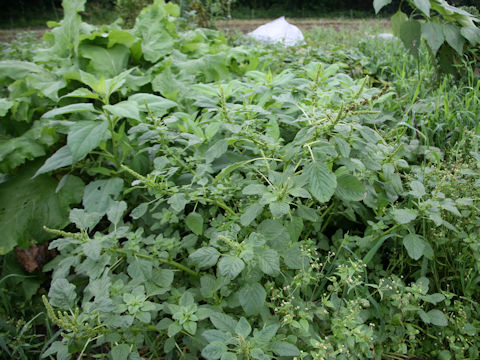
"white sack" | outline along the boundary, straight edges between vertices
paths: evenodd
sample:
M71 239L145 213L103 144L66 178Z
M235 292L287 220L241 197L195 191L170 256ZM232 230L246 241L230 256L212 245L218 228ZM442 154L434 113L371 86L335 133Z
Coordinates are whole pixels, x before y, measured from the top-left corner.
M291 46L295 45L304 41L304 37L300 29L297 27L288 23L283 16L282 17L261 26L256 29L248 34L250 36L259 41L269 43L281 43L287 46Z

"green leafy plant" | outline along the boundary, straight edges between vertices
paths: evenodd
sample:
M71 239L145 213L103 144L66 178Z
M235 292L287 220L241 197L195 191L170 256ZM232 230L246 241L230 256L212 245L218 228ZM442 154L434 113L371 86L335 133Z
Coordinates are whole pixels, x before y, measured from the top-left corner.
M46 35L46 43L37 48L31 61L0 61L1 110L1 176L0 189L2 229L7 236L0 248L11 259L13 247L46 241L58 255L42 269L45 275L23 286L37 304L41 299L47 316L21 322L22 337L10 325L3 328L0 339L21 339L1 349L11 353L21 349L44 358L185 359L229 360L406 358L413 355L424 358L478 358L479 305L478 180L480 161L476 115L480 110L473 73L459 80L458 88L449 88L454 81L446 75L440 88L431 90L434 69L420 50L417 63L394 44L370 39L349 50L338 44L321 50L303 44L296 49L250 46L245 39L233 48L220 32L204 29L178 31L179 6L158 0L140 12L132 29L122 29L118 24L96 27L81 21L84 1L65 1L65 18ZM11 305L14 270L1 263L8 290L1 299L10 316L3 321L11 325L16 313ZM60 330L47 330L49 340L35 336L41 318ZM453 117L464 108L462 121ZM447 138L461 141L446 145Z
M401 39L407 49L413 53L417 53L420 46L421 37L425 39L432 57L437 59L443 71L455 72L454 64L458 64L465 53L477 58L475 50L480 42L480 29L474 24L480 20L465 10L450 5L444 0L409 0L408 4L414 9L410 17L400 10L391 18L394 34ZM374 0L374 8L377 13L392 0Z

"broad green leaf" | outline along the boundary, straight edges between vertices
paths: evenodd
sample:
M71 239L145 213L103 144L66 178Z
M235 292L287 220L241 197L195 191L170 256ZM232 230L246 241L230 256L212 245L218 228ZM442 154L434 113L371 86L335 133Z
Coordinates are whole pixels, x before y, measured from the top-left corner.
M57 229L61 229L69 223L70 204L80 202L84 184L78 177L71 176L60 190L56 191L58 182L47 175L41 175L31 179L38 166L38 162L24 168L15 176L0 184L0 232L2 236L0 243L0 254L5 254L12 250L17 244L23 247L29 246L31 238L36 242L40 243L55 237L43 230L43 226Z
M235 332L236 334L241 336L245 339L247 338L250 333L251 333L252 329L248 321L243 317L241 317L237 324L235 328Z
M244 213L242 214L240 218L240 222L243 226L247 226L259 216L263 210L264 206L258 203L254 203L246 208Z
M237 360L237 355L235 353L229 352L225 352L227 353L223 353L221 359L219 360Z
M395 221L399 224L406 224L416 219L417 215L417 211L412 209L396 209L391 213L393 213L393 217Z
M126 69L129 57L129 50L125 45L117 44L107 49L101 46L82 44L79 48L79 52L81 56L90 60L90 62L87 70L91 73L108 78L111 78L119 74Z
M269 208L271 213L274 218L279 218L284 215L286 215L290 213L290 207L288 203L286 203L278 201L274 201L269 204Z
M154 63L161 59L164 56L171 53L174 44L172 36L169 33L166 24L169 20L168 14L165 7L159 2L155 2L155 3L143 9L137 18L133 32L142 40L141 45L144 58L148 61Z
M189 259L200 268L206 268L214 266L216 264L220 254L215 248L211 247L203 247L190 254Z
M289 269L295 269L299 269L297 270L304 269L309 263L309 259L302 252L299 245L294 245L281 253L285 263Z
M120 344L113 347L110 352L112 359L119 360L127 360L130 353L131 353L130 349L130 345L126 344Z
M215 313L210 316L210 319L214 326L219 330L233 334L236 327L237 322L230 316L223 313Z
M10 60L0 61L0 81L4 78L8 78L12 79L17 80L21 79L33 73L42 73L44 70L39 66L33 63L24 61Z
M270 342L276 334L279 328L279 325L273 324L275 325L271 325L267 326L254 335L255 342L260 345L266 346L266 345L270 343Z
M203 217L198 213L191 213L185 218L185 223L190 230L197 235L202 235L203 231Z
M184 83L178 80L177 76L172 74L171 68L167 68L159 74L155 76L151 83L154 91L159 93L166 98L173 101L177 101L179 93L185 91L186 87Z
M399 10L391 17L391 23L393 32L396 37L400 38L402 25L408 20L408 16L406 14Z
M445 315L442 311L435 309L428 311L427 314L431 324L442 327L446 327L448 325L448 321Z
M275 341L271 346L272 351L276 354L280 356L284 356L291 357L300 356L300 352L298 348L294 345L290 343L283 341Z
M202 356L208 360L213 360L220 359L223 354L227 352L228 348L225 344L219 341L214 341L206 346L202 351Z
M55 279L51 284L48 296L51 305L59 308L63 310L69 310L74 308L76 296L75 285L71 284L65 279Z
M193 233L198 235L202 235L203 231L203 216L198 213L190 213L185 219L185 223L188 227L189 229L193 231Z
M413 19L409 19L403 23L400 28L400 38L408 51L412 52L413 54L417 54L421 43L421 23L418 21Z
M77 228L81 230L87 230L92 229L100 220L103 214L97 213L89 213L82 209L71 209L69 216L69 220L76 225Z
M414 3L417 8L428 18L430 18L430 10L431 6L430 4L430 0L414 0Z
M107 210L115 203L114 199L119 195L123 188L123 180L119 178L112 178L107 180L99 180L89 183L85 188L83 196L83 205L86 211L91 212L89 213L97 212L101 214L106 214Z
M131 47L138 39L136 36L132 35L129 31L118 29L114 29L109 32L108 37L108 48L111 48L113 45L118 44L122 44L128 46L126 47Z
M176 107L178 104L172 101L156 95L144 93L137 93L137 94L130 96L128 100L134 102L138 105L138 109L143 112L151 111L153 115L158 117L162 117L172 108Z
M99 260L103 246L102 245L102 241L97 239L90 239L90 240L84 243L83 243L81 247L86 257L90 258L95 261Z
M460 31L462 36L468 40L473 46L480 44L480 30L478 27L474 26L463 26Z
M2 98L0 100L0 117L2 117L6 115L11 107L15 104L13 103L15 102Z
M420 182L415 180L410 183L411 190L412 189L409 193L416 198L422 198L426 193L424 185Z
M183 327L189 334L194 335L195 335L197 328L197 323L193 321L186 321L183 325Z
M227 343L231 338L232 337L223 332L219 330L207 330L202 333L203 337L209 342L219 341L225 343Z
M134 120L141 121L137 103L132 101L123 101L113 105L106 105L102 107L112 114L120 118L129 118Z
M250 184L243 188L242 193L242 194L247 195L261 195L266 192L268 191L266 186L262 184Z
M166 269L154 269L152 273L152 281L157 285L163 288L169 288L171 285L173 281L174 277L174 273L172 270Z
M445 42L445 37L443 33L443 25L436 21L428 21L421 24L421 30L422 34L425 38L429 47L434 55L436 55L441 46Z
M74 163L82 159L99 145L105 137L107 133L108 125L108 121L78 121L70 127L67 138L67 145L72 155L72 159Z
M444 295L439 293L433 293L435 294L426 295L422 297L422 300L435 305L440 302L444 301L446 299Z
M337 180L335 174L323 164L319 162L313 162L315 163L308 164L304 170L305 174L308 179L309 183L309 190L312 195L321 203L328 202L334 193L337 186Z
M425 244L424 240L418 235L414 234L408 234L410 235L406 235L403 239L403 245L404 245L406 249L408 254L412 259L417 260L422 256L426 245Z
M205 159L207 163L211 163L212 162L217 158L224 154L228 149L228 139L222 139L215 142L214 143L207 151L205 155Z
M141 218L147 211L148 209L148 203L143 203L134 208L130 214L131 217L136 220L137 219Z
M258 232L264 236L266 240L272 248L277 249L284 249L287 245L290 239L289 233L285 228L279 221L275 220L264 220L258 227Z
M232 256L223 256L218 263L219 274L231 280L235 279L242 271L245 267L244 262L240 259L236 257Z
M461 56L463 53L463 49L465 40L464 39L460 32L460 28L457 26L453 24L449 23L450 24L443 24L443 33L445 37L447 43Z
M87 111L94 112L96 111L92 103L79 103L77 104L73 104L54 109L42 115L42 118L49 118L47 119L53 118L57 116L67 114L80 112Z
M47 159L43 165L39 168L34 177L36 177L41 174L42 174L73 164L73 158L70 150L67 145L65 145L54 153L51 157Z
M100 97L98 93L95 93L86 88L79 88L61 97L62 98L72 97L75 98L86 98L98 100Z
M270 249L265 249L263 250L257 250L256 254L257 256L257 260L259 267L266 275L276 276L280 273L279 256L276 250Z
M167 204L171 205L172 209L176 211L176 212L180 212L184 210L185 206L185 205L189 203L189 200L186 198L184 193L176 193L167 200Z
M337 177L337 187L334 194L342 200L347 201L360 201L364 199L365 195L366 189L363 183L354 176L349 174L343 174Z
M385 6L391 3L393 1L391 0L374 0L373 2L374 10L375 8L375 13L378 14L381 9Z
M114 225L117 226L120 221L123 217L123 215L127 208L127 205L125 201L114 201L110 206L107 211L107 217L110 222Z
M266 298L266 294L265 290L262 285L258 283L252 284L247 284L242 287L239 292L239 300L242 307L245 312L248 316L257 315L265 305L264 305Z
M312 222L316 222L320 219L317 213L314 209L298 204L297 206L297 210L296 214L301 218L308 221Z

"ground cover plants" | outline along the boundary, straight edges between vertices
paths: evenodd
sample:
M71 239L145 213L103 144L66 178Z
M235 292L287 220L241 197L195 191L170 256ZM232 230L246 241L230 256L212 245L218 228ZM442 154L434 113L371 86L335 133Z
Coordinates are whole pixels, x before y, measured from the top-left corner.
M238 38L232 46L220 32L204 29L179 30L178 6L158 0L142 11L130 31L115 24L97 27L81 21L84 0L65 1L65 18L46 35L46 42L31 53L16 52L17 60L0 61L0 227L1 239L0 346L5 358L110 359L410 359L478 359L480 255L479 215L478 78L471 67L461 79L437 73L423 44L416 58L406 53L400 42L363 37L361 43L316 45L320 36L311 33L306 44L294 49L258 45Z

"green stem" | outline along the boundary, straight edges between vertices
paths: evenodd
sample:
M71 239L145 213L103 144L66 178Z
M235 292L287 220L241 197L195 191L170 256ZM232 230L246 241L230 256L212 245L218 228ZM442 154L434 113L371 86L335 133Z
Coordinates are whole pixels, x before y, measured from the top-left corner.
M148 255L136 253L132 253L133 256L154 261L158 260L159 261L165 264L167 264L177 268L189 274L197 277L201 275L200 274L189 268L177 262L172 260L155 257ZM129 256L129 252L119 249L111 249L111 250L116 252L125 256Z

